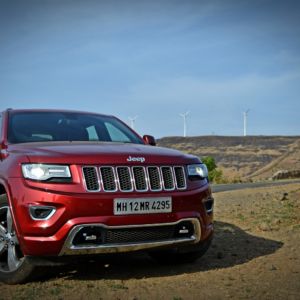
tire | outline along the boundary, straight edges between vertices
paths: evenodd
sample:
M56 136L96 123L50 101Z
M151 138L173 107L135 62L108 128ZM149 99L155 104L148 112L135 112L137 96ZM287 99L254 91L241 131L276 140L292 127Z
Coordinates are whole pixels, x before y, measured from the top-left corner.
M202 241L195 245L192 245L188 246L169 249L157 250L150 252L149 255L160 264L181 264L192 263L205 254L209 248L212 240L212 238L209 238L208 240Z
M0 281L9 284L16 284L23 283L29 280L33 273L35 268L34 267L23 254L19 244L18 238L15 232L14 226L12 218L11 211L6 194L0 196Z

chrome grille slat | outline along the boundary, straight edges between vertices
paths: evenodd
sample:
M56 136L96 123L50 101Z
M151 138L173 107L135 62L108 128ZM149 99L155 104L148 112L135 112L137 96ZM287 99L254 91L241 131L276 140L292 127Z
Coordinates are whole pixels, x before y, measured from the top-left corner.
M98 179L97 168L95 167L83 167L83 171L85 184L87 190L90 191L99 191L100 189L100 184Z
M186 187L186 181L185 177L184 168L181 166L176 166L174 167L174 171L176 182L176 187L179 189L185 189Z
M118 177L119 187L121 191L129 192L133 190L132 180L129 167L125 166L123 168L123 166L121 167L116 167Z
M175 188L174 178L173 174L172 169L170 166L165 166L161 167L162 176L164 185L164 189L167 190L174 190Z
M149 181L150 190L153 191L161 191L162 189L162 182L160 172L158 167L154 166L150 166L147 168Z
M134 191L141 192L151 191L156 192L162 191L185 190L187 187L185 168L182 166L124 166L83 166L82 169L83 180L87 191L92 192L104 191L105 192L114 192L118 191L123 192L130 192Z
M136 167L132 167L133 174L135 185L135 189L138 191L147 191L148 189L146 178L146 174L145 169L146 168L138 166Z
M100 167L100 169L101 181L103 186L103 190L107 192L112 192L117 191L116 178L115 173L113 167Z

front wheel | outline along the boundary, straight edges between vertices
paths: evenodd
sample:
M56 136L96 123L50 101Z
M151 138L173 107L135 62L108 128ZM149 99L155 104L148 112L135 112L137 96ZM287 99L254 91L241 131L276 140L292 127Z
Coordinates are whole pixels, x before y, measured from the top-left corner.
M11 211L8 200L6 195L0 195L0 281L9 284L15 284L22 283L28 280L33 273L34 269L34 266L28 262L28 260L23 254L20 247L18 239L14 227Z

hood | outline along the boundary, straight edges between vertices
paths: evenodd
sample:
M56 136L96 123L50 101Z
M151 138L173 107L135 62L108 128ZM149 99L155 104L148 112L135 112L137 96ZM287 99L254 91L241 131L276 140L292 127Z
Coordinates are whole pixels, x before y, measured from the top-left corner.
M81 164L79 165L92 164L103 164L107 165L124 164L136 165L167 164L187 164L200 162L198 158L194 156L185 154L179 151L166 148L157 147L146 145L119 143L95 142L50 142L45 143L27 143L10 145L9 153L21 154L26 155L30 162L37 163Z

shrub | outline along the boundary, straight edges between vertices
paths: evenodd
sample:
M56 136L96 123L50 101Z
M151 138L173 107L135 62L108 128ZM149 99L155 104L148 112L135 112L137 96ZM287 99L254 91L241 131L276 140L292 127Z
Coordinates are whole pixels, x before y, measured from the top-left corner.
M208 169L209 175L209 180L210 182L219 183L223 182L223 174L222 170L218 169L214 158L210 156L208 156L203 158L202 157L202 162L205 163Z

